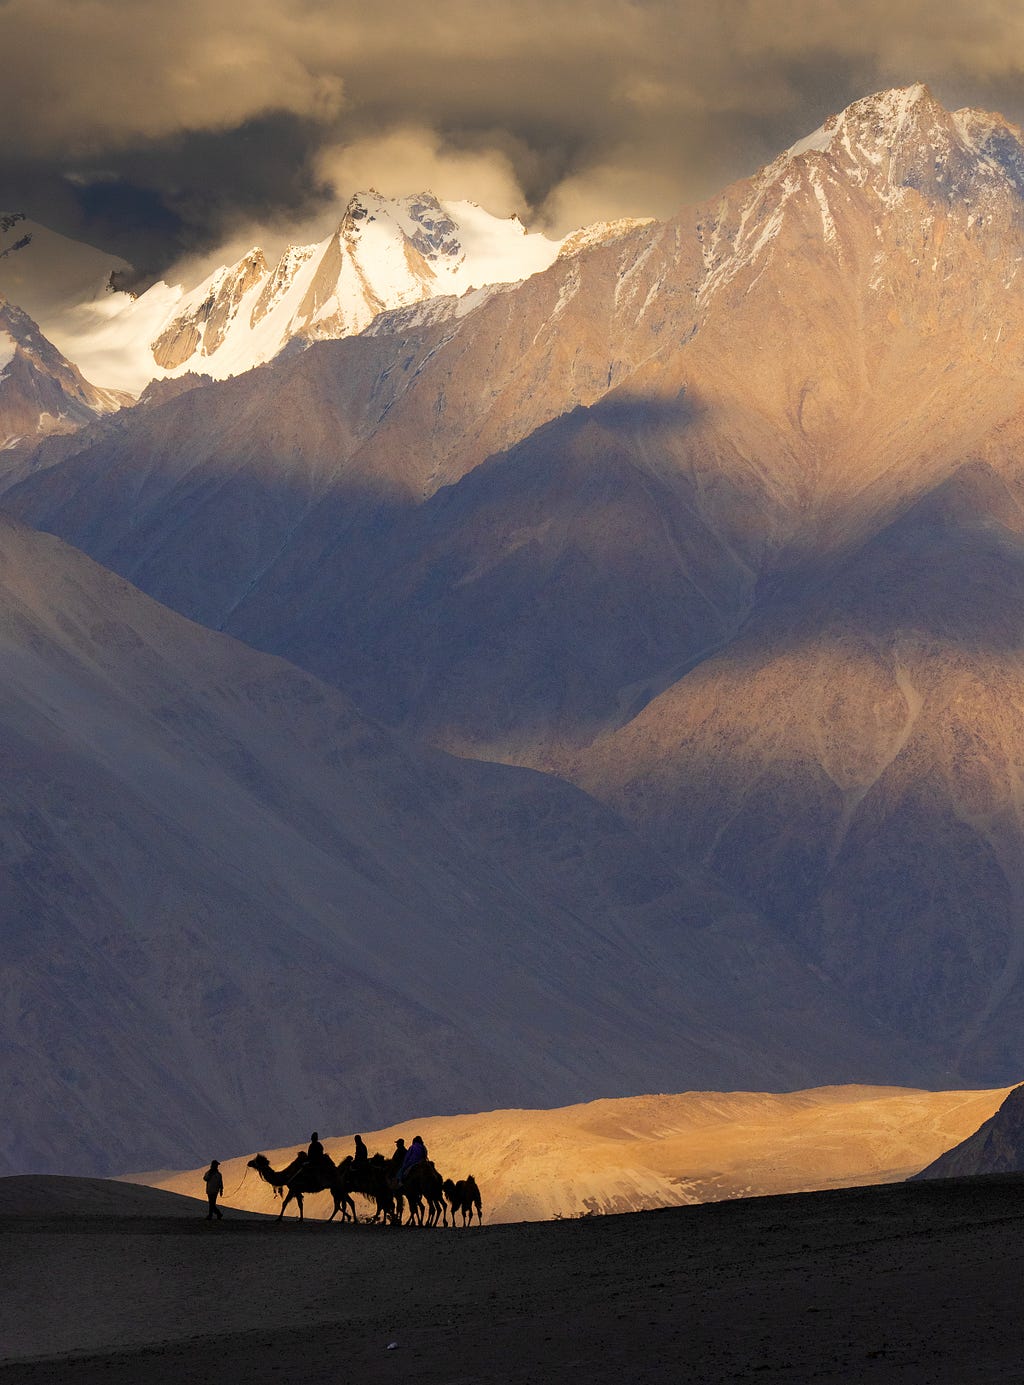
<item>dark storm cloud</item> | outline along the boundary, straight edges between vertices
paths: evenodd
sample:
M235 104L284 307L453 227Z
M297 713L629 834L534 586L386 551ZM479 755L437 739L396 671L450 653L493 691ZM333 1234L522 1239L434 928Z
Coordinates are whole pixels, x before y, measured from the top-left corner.
M233 130L192 132L100 153L95 159L29 159L12 157L9 148L0 153L0 206L30 210L34 219L127 258L148 278L172 262L223 244L240 226L265 221L275 208L287 209L288 220L301 220L316 213L334 194L316 172L316 152L323 128L286 113L275 113L250 120Z
M120 226L120 250L165 259L257 223L309 219L333 198L369 181L389 192L432 184L441 194L471 196L500 211L523 205L558 228L600 215L663 213L750 170L854 98L884 86L925 79L948 104L983 104L1020 118L1019 81L1024 64L1024 12L1006 0L787 0L494 0L393 1L379 8L347 0L178 0L0 0L0 77L5 95L5 185L71 223Z

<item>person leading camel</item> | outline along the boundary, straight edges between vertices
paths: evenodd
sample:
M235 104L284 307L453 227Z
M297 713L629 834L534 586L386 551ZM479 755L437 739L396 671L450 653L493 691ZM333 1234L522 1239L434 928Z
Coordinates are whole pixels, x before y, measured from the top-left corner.
M216 1205L218 1196L222 1194L224 1189L223 1179L219 1169L219 1161L214 1159L203 1177L206 1188L209 1207L207 1219L222 1219L222 1212Z

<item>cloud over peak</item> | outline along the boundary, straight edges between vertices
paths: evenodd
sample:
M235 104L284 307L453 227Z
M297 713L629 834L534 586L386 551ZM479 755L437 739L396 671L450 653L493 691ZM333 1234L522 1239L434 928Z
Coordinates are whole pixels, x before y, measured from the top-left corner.
M55 180L88 164L148 190L180 223L175 251L201 247L250 220L278 220L301 193L303 216L368 182L431 186L510 210L514 204L556 232L598 214L666 214L753 168L850 101L879 87L926 79L946 102L995 105L1015 119L1024 113L1016 90L1024 58L1024 14L1008 0L954 0L937 11L930 0L570 0L437 0L429 6L396 0L381 8L345 0L181 0L173 8L158 0L0 0L4 40L0 46L7 152L0 164L8 185L56 203ZM76 204L65 197L63 216L73 219Z

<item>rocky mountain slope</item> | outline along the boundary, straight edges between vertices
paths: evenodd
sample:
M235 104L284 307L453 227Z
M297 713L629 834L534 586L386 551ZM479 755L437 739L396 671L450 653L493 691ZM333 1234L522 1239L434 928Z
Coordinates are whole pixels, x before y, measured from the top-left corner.
M24 312L0 297L0 475L7 481L17 461L46 436L72 432L101 416L117 410L125 401L125 396L92 386L40 331L36 323Z
M313 346L303 355L130 416L7 492L6 501L21 517L62 534L180 611L290 659L350 692L364 710L460 754L561 769L676 861L720 874L866 1023L923 1046L950 1085L1010 1082L1020 1073L1017 1016L1024 986L1024 822L1021 817L1021 565L1024 302L1016 286L1024 253L1024 141L996 115L946 111L920 86L859 101L749 180L667 224L636 227L441 321L415 306L384 316L367 335Z
M0 1169L97 1173L198 1162L210 1148L247 1149L309 1126L376 1126L412 1111L543 1104L678 1085L798 1085L817 1075L916 1070L925 1058L858 1023L754 913L701 871L680 870L580 791L537 772L463 762L413 748L356 712L342 695L291 666L182 620L61 543L0 520L0 899L5 929L0 971L5 1078L11 1116L0 1131Z
M927 1034L968 1070L1011 1073L1020 1056L1017 1017L1024 995L1021 854L1024 826L1016 785L1021 767L1024 573L1019 557L1019 486L981 462L964 469L817 585L758 615L729 646L659 695L629 723L579 755L571 775L669 849L716 869L804 945L823 974L864 997L878 1016Z
M458 1179L472 1172L481 1189L487 1224L572 1217L901 1180L943 1145L991 1113L1006 1096L1005 1089L981 1092L932 1092L855 1086L826 1088L782 1094L697 1092L606 1100L554 1110L517 1110L417 1119L363 1135L369 1149L391 1155L397 1138L419 1133L444 1176ZM221 1162L231 1206L273 1214L281 1208L269 1186L244 1173L249 1154ZM130 1175L132 1182L189 1196L202 1192L202 1167L177 1174ZM353 1151L352 1135L324 1138L325 1150L338 1161ZM304 1140L297 1136L292 1146L267 1152L273 1167L285 1167ZM332 1203L327 1195L308 1199L305 1215L329 1216ZM358 1199L360 1215L369 1209Z
M956 1145L943 1153L914 1177L918 1179L953 1178L984 1174L1024 1171L1024 1087L1016 1087L1008 1094L996 1112L983 1122L981 1126Z

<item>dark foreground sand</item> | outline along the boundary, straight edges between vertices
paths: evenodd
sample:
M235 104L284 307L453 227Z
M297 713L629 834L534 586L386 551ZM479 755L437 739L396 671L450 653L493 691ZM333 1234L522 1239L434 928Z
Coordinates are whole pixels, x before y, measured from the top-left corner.
M976 1381L1024 1382L1024 1176L814 1193L572 1221L435 1231L289 1222L283 1226L239 1214L219 1224L132 1207L128 1214L48 1212L11 1213L12 1196L0 1198L0 1327L0 1385L182 1385L186 1381L226 1385L344 1385L348 1382L544 1382L894 1381L960 1385Z

